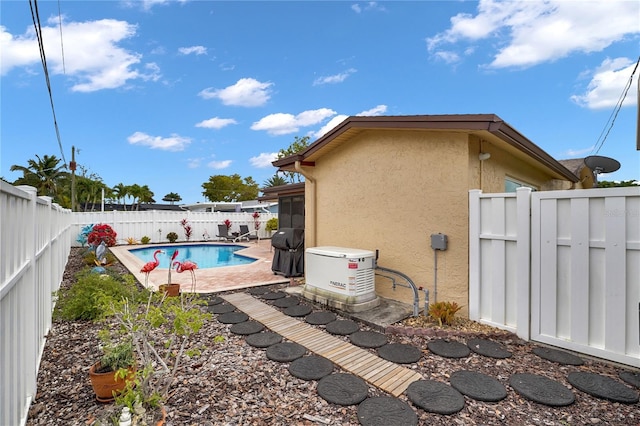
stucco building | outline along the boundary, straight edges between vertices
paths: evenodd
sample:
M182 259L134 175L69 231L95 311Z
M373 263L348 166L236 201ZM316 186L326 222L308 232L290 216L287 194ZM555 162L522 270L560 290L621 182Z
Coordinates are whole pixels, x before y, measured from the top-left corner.
M456 302L466 308L468 301L468 190L481 189L484 193L509 191L523 185L541 190L581 188L580 178L496 115L478 115L437 115L350 117L300 153L272 162L280 170L295 171L305 175L305 247L336 246L379 251L378 265L404 272L419 286L432 290L434 282L434 253L430 245L430 234L440 233L448 235L448 249L438 253L438 301ZM376 294L412 304L414 295L411 290L399 287L394 292L388 279L376 276Z

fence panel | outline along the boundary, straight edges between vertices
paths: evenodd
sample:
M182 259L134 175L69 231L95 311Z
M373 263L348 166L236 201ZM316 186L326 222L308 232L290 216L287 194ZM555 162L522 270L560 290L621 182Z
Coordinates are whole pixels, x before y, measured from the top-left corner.
M51 315L53 304L52 292L59 288L71 246L70 235L71 212L51 203L51 199L47 197L37 197L34 187L14 187L0 180L0 388L4 390L0 395L0 424L22 425L26 423L28 410L36 391L38 371L46 336L51 326Z

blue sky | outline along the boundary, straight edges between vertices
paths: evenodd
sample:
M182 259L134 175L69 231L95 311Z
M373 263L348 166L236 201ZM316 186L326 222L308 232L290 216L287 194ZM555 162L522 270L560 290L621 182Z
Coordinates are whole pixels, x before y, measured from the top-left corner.
M635 1L387 2L322 1L257 2L185 1L38 1L38 6L53 96L64 156L70 162L72 145L78 150L76 161L89 174L98 174L110 188L119 183L148 185L159 202L169 191L181 194L183 203L204 202L201 185L213 175L240 174L261 184L277 171L270 165L279 149L288 147L297 135L315 140L349 115L496 114L558 160L596 154L617 158L622 165L619 171L600 178L610 180L640 179L640 154L636 149L638 71L612 127L610 123L640 54L640 3ZM0 2L1 141L0 175L11 182L22 175L8 170L12 164L25 165L37 155L62 155L57 139L28 0Z

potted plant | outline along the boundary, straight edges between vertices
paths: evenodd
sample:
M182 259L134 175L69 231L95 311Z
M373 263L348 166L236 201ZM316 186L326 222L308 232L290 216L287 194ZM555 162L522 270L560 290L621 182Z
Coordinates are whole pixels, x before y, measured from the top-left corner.
M171 243L174 243L176 240L177 242L178 237L177 233L173 232L169 232L166 236L167 240Z
M135 361L131 339L120 343L114 344L107 343L103 349L103 355L100 360L91 366L89 370L90 381L98 402L110 402L126 388L128 382L133 381L135 376Z
M171 282L171 273L174 261L178 254L178 250L174 250L171 259L169 263L168 274L168 279L166 284L161 284L159 287L160 292L166 293L169 296L178 296L180 293L180 284Z
M274 231L278 229L278 218L274 218L271 218L266 222L265 229L267 231L271 234Z

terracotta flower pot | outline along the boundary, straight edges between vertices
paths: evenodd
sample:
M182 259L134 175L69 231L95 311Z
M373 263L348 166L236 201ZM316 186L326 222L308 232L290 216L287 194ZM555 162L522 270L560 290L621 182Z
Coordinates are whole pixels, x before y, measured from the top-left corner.
M104 373L99 373L95 371L100 368L100 361L91 366L89 373L90 380L97 400L100 402L112 402L114 399L114 391L116 395L125 388L127 380L134 380L135 371L133 367L129 369L129 375L125 378L115 377L116 373L112 371Z
M164 292L170 297L179 296L181 287L180 288L180 284L163 284L159 286L159 291Z

